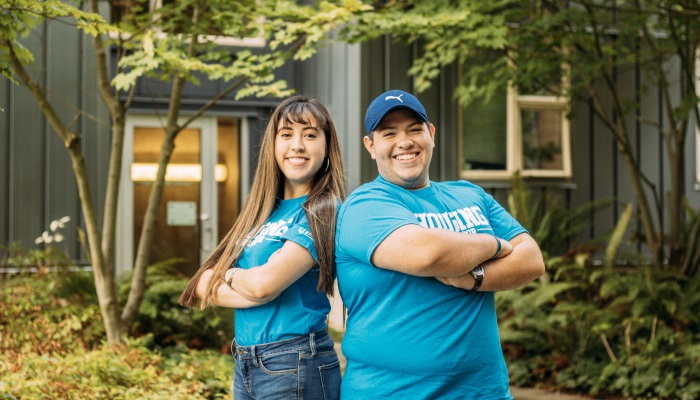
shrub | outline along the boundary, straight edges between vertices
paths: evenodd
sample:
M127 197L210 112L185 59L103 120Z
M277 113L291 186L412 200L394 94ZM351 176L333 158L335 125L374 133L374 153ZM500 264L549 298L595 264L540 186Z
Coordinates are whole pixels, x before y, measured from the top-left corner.
M234 334L233 329L234 313L233 309L219 307L209 307L204 310L192 309L178 305L178 299L190 278L183 275L177 268L178 259L171 259L153 265L149 267L146 279L146 289L135 324L132 328L132 334L136 336L147 334L153 335L156 345L163 346L185 343L192 348L208 348L219 349L223 352L229 352L230 344ZM125 302L130 288L131 276L128 274L120 278L119 295L121 301Z
M695 399L700 397L700 326L696 310L700 309L700 278L684 279L659 267L648 266L608 271L603 266L563 261L549 266L548 278L522 289L498 294L501 335L513 382L522 386L547 385L588 393L650 399Z
M6 277L0 290L0 399L8 398L135 399L199 399L230 398L233 358L220 352L218 343L215 350L191 350L174 338L195 338L202 334L198 347L205 347L208 339L224 325L232 329L232 319L218 315L224 310L211 309L204 312L182 309L183 315L178 315L176 300L184 283L180 280L155 282L146 292L146 300L139 316L141 338L129 340L123 348L110 348L103 344L105 332L97 303L91 272L51 273L41 272ZM158 347L168 335L164 334L157 338L144 329L157 327L159 322L168 325L156 328L159 333L169 332L171 339L167 341L170 346L164 348ZM186 335L178 335L178 328L190 326ZM207 318L212 315L218 316L219 320Z
M169 281L159 281L150 284L144 296L133 331L134 335L152 334L156 343L161 346L185 343L192 348L214 348L219 349L223 352L228 352L233 335L233 309L217 307L209 307L202 311L198 309L191 309L178 305L177 300L187 284L187 280L179 279L173 279Z
M591 262L591 254L601 248L586 244L575 247L562 256L556 257L565 246L569 246L590 217L604 202L586 204L574 210L564 210L545 191L538 200L533 198L517 174L509 200L511 210L538 241L544 253L547 272L544 277L521 289L497 293L501 338L512 382L524 386L549 386L587 393L649 399L700 399L700 315L700 274L687 274L690 269L664 265L650 265L638 254L618 254L618 249L624 241L624 234L633 214L633 208L629 205L608 240L605 262Z
M230 398L230 386L233 363L232 357L212 351L195 351L182 347L168 353L151 350L153 337L145 336L137 340L130 340L123 348L112 348L105 345L90 351L80 349L60 357L33 354L25 356L20 364L12 365L6 362L0 363L0 397L3 393L20 398L125 399L203 399Z
M49 356L60 356L76 349L91 349L99 345L105 334L100 313L95 300L94 287L90 278L91 274L82 272L73 272L68 274L44 273L13 277L5 280L0 295L0 352L4 361L13 362L22 358L23 354L30 353Z
M95 349L104 340L105 332L97 300L92 273L62 269L57 272L22 273L4 277L0 292L0 354L3 359L13 362L30 353L51 356L60 356L78 349ZM136 336L152 334L154 346L174 345L184 343L193 348L209 348L227 352L233 335L233 309L211 307L203 311L188 309L177 304L177 299L186 283L185 279L170 276L169 280L163 277L150 279L133 331Z

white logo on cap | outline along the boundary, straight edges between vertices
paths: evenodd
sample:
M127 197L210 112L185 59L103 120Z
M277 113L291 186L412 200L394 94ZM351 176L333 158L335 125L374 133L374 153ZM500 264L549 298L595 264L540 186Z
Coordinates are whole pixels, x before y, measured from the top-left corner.
M385 101L386 101L390 99L395 99L403 103L401 96L403 96L403 94L402 94L398 96L387 96L385 97Z

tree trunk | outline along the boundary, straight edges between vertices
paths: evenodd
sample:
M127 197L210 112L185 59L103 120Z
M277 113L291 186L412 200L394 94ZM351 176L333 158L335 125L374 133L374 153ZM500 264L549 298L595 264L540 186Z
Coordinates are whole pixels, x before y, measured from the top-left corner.
M618 146L618 151L622 156L630 176L641 219L645 243L651 254L652 262L656 263L659 261L661 253L660 238L655 227L652 216L650 203L644 188L642 176L641 172L638 167L632 148L628 145L629 141L629 137L626 132L624 121L620 120L616 123L609 117L604 108L598 93L595 88L591 86L588 90L590 96L593 101L594 108L594 112L611 131ZM608 85L609 90L614 90L614 86Z
M161 149L158 164L158 173L155 181L151 189L146 209L135 261L131 285L127 302L122 313L122 318L126 326L131 326L137 315L146 287L146 278L147 268L150 264L151 250L151 244L153 240L155 229L158 219L158 214L165 184L165 175L168 164L174 148L174 142L177 132L173 132L169 126L166 130L166 137Z
M181 129L176 124L179 116L180 104L183 88L185 82L184 77L176 77L173 81L166 133L159 158L157 175L149 196L140 238L138 245L131 285L127 302L122 313L122 319L127 327L131 326L137 315L146 287L146 278L147 268L150 262L151 247L158 218L158 213L164 189L166 169L174 149L174 140Z
M683 215L684 211L683 204L683 191L685 160L684 155L684 149L685 135L674 132L673 137L673 146L669 146L669 163L671 178L671 189L669 195L669 259L672 264L678 266L682 265L684 252L686 245L682 240L683 222Z
M112 124L111 128L112 136L110 157L105 198L105 207L103 213L102 248L105 264L105 273L113 282L116 278L115 257L117 208L118 204L118 196L121 180L121 176L126 109L111 88L105 47L101 35L95 35L92 40L95 56L98 85L100 95L110 114ZM99 14L98 0L90 0L89 7L92 13ZM123 327L119 329L125 331Z
M116 288L113 280L107 274L105 262L102 251L101 238L94 209L88 176L79 136L69 131L61 120L37 82L32 79L16 56L11 42L3 41L7 45L11 65L22 83L34 97L42 112L69 152L73 171L75 176L83 215L87 233L89 256L92 264L97 294L109 344L121 344L121 322L118 304L116 300Z
M113 276L107 267L101 248L101 237L98 227L86 169L79 138L74 135L67 144L71 158L73 169L77 180L82 209L84 215L91 260L93 265L93 271L100 309L104 322L107 338L107 343L111 345L117 345L122 343L122 335L123 331L116 294L116 285Z
M179 118L182 95L186 77L178 75L174 78L170 97L165 136L158 162L158 173L149 196L137 252L129 295L121 317L126 327L130 327L136 317L145 292L147 268L150 262L152 244L158 217L158 213L164 191L166 170L174 148L174 142L177 135L182 129L177 123ZM198 0L195 4L192 19L194 25L198 23L202 0ZM188 56L193 57L195 53L197 38L191 36L188 48Z

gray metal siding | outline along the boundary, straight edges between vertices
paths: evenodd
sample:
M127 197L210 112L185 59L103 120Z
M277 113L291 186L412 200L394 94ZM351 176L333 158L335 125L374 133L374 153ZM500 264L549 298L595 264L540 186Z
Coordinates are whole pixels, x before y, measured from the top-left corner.
M89 140L80 129L78 118L79 110L82 106L80 92L80 78L82 70L80 62L82 35L69 25L58 22L47 23L47 58L45 74L47 91L50 101L64 125L69 125L72 132L82 135L84 141ZM80 246L74 233L78 222L79 201L76 182L72 172L69 154L53 128L47 123L44 128L45 140L44 158L46 169L42 179L45 185L44 212L44 226L48 227L50 221L66 216L71 216L71 221L64 231L66 240L61 246L72 254L79 254Z
M25 249L35 247L34 241L43 231L48 230L50 221L69 215L72 219L63 231L66 240L58 246L76 259L82 260L81 249L75 234L76 227L81 226L80 202L69 156L57 134L44 117L34 98L25 87L1 79L0 86L3 101L2 126L4 130L0 144L3 154L0 166L0 182L2 190L0 197L0 243L19 242ZM96 95L90 100L86 100L90 95L85 88L90 73L86 74L84 55L87 42L74 28L60 22L52 22L43 25L31 34L24 43L35 55L35 63L28 68L32 77L44 87L51 104L64 124L72 124L71 129L83 137L82 143L88 155L88 173L93 184L97 183L95 201L99 213L102 203L100 193L104 191L103 180L98 175L103 169L98 159L107 160L103 156L109 148L96 146L96 138L109 138L108 119L95 122L90 118L100 118L106 115ZM82 107L91 117L80 116L78 111Z
M4 244L8 242L10 237L9 222L9 217L10 213L9 206L9 197L10 191L8 190L10 182L10 161L11 157L10 146L10 115L11 87L15 85L6 79L0 78L0 176L0 188L5 188L0 190L0 244Z
M366 134L364 122L364 114L370 102L380 93L388 89L391 84L390 75L386 72L388 63L390 58L387 51L384 50L386 40L378 39L362 45L361 56L361 104L360 109L361 113L360 118L362 122L361 126L364 134ZM377 175L376 163L372 160L367 151L360 151L360 183L364 183L374 179ZM407 65L411 60L406 60Z
M319 99L328 109L333 119L341 149L348 191L356 188L360 182L360 154L366 152L362 143L364 132L360 108L361 103L360 94L360 72L358 67L360 59L360 46L338 43L319 49L317 55L299 65L300 78L294 89L303 94Z
M624 209L626 203L636 203L628 170L609 131L598 118L593 116L592 104L576 103L572 120L574 181L577 188L572 193L573 205L579 205L591 200L608 197L614 197L619 201L610 209L599 212L589 230L589 236L593 237L611 231ZM625 95L634 98L634 93L643 83L651 88L648 92L636 97L642 107L633 115L627 116L625 121L630 129L631 143L635 151L639 167L646 177L664 194L670 189L670 174L668 170L668 150L657 130L648 124L639 122L640 118L666 127L668 122L660 105L662 93L655 83L643 75L638 68L617 74L617 85ZM690 205L696 209L700 206L700 192L694 189L694 170L698 162L695 158L696 142L693 123L690 125L684 150L686 166L684 181L684 190ZM660 216L656 216L656 210L651 210L656 221L660 218L664 227L668 228L665 199L663 194L658 200L662 212ZM629 236L642 234L640 220L635 219L628 229ZM655 207L654 193L645 185L645 192L649 196L650 206ZM669 68L669 75L672 82L679 83L673 77L678 75L678 68ZM671 92L671 96L677 98L679 94L677 85ZM642 249L641 243L637 242L637 249Z
M5 111L0 113L0 188L0 244L18 241L24 249L35 247L34 240L48 229L50 221L69 215L71 220L63 232L68 240L59 246L80 262L88 262L77 240L76 227L84 227L81 205L69 156L62 142L44 117L34 98L27 89L2 78L0 82L0 105ZM64 124L71 124L71 130L80 135L98 222L101 227L111 143L111 120L97 89L97 78L94 66L94 51L90 37L80 34L68 25L56 21L45 24L35 31L23 42L35 55L35 63L29 69L31 74L47 91L51 102ZM251 176L254 172L260 140L272 107L281 100L271 98L236 100L230 96L208 113L222 116L251 116ZM200 107L226 84L220 82L206 82L201 86L187 85L183 101L182 113L187 114ZM154 111L168 104L160 92L152 93L142 92L140 98L135 99L132 111ZM296 65L292 64L282 69L280 78L292 80L296 72ZM169 90L169 85L158 85L161 90Z
M107 185L110 152L111 148L111 118L108 111L104 105L98 88L97 75L94 65L94 49L90 38L86 36L81 36L79 67L81 71L79 85L82 90L78 90L81 106L85 113L79 122L78 128L84 139L82 145L86 163L89 167L89 180L99 226L103 226L102 216L104 209L105 200L104 196ZM84 225L80 204L77 204L76 223L72 226ZM81 256L86 259L86 254Z
M7 241L19 241L27 248L45 228L45 210L43 206L43 201L45 194L45 180L46 162L45 155L46 145L45 134L47 125L38 108L34 99L27 89L21 86L14 86L11 90L12 98L9 110L11 121L10 136L10 190L9 219L10 235ZM33 77L41 83L45 83L45 48L42 48L41 41L45 32L38 30L27 38L25 45L34 51L35 57L35 65L30 71Z

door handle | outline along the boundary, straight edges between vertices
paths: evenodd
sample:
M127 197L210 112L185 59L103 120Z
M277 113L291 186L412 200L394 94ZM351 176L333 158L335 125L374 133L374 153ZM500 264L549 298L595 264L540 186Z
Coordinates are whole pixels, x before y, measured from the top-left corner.
M202 213L200 216L201 226L202 236L201 234L202 251L208 253L212 250L210 244L212 242L211 237L213 229L212 230L210 214L206 213Z

